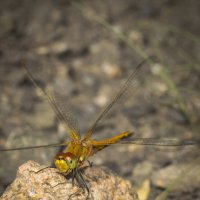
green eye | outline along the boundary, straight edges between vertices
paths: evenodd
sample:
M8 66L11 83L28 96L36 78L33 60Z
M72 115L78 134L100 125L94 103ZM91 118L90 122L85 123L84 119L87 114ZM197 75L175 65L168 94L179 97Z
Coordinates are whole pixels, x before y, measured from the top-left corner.
M71 159L67 161L67 163L70 169L72 169L76 168L77 164L76 159Z

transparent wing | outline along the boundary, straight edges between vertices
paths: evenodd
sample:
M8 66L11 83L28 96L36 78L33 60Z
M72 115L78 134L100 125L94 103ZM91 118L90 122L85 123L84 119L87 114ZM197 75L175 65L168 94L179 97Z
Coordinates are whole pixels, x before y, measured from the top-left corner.
M44 98L48 101L51 107L55 113L57 118L60 122L64 122L65 127L68 132L69 130L69 134L71 138L71 139L75 140L79 140L80 139L80 135L78 133L78 124L77 120L73 117L71 113L63 111L64 106L60 107L59 105L61 104L58 102L57 102L56 98L51 94L40 86L39 86L35 80L35 79L24 63L23 66L30 80L32 81L36 88L38 88L41 93L43 97Z
M80 139L80 137L78 133L80 132L79 127L78 121L77 120L74 116L70 111L70 110L66 105L65 101L67 100L65 98L64 100L61 96L60 97L57 93L55 98L52 94L52 96L54 100L55 104L59 110L60 114L61 114L63 119L59 121L61 121L64 122L65 128L67 132L72 132L76 134L77 135L74 139ZM78 138L77 137L78 135Z
M65 146L69 144L69 142L66 142L62 143L55 144L41 145L35 146L21 147L12 148L4 149L0 149L0 152L11 151L25 150L32 149L46 148L57 147L61 146Z
M105 141L104 143L100 142L101 143L95 143L95 146L113 145L126 144L144 145L164 146L196 146L200 146L200 141L186 140L181 140L176 138L172 139L165 138L161 139L155 138L133 138L135 139L128 141L129 140L119 141L115 143L114 143L111 141Z
M99 115L87 133L85 137L85 140L89 139L91 136L91 135L99 122L104 118L114 105L115 104L121 99L128 93L131 91L131 92L137 88L136 85L137 87L138 76L139 78L142 73L143 75L144 69L144 63L150 58L147 58L138 64L138 65L130 75L124 84L118 92L105 108Z

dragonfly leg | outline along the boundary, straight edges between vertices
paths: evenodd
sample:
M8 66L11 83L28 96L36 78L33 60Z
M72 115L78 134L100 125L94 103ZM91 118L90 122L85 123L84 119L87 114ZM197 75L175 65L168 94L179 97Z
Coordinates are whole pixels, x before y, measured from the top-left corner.
M41 172L46 169L51 168L53 168L51 166L47 166L41 169L34 173L36 173L36 174Z
M86 183L84 178L81 173L79 169L77 167L77 169L73 171L75 171L74 175L75 174L74 178L75 178L80 188L74 193L70 195L69 199L70 199L77 195L81 193L81 191L85 191L86 189L87 193L86 200L90 199L89 198L89 194L90 194L89 188Z
M72 199L73 197L79 194L80 194L83 189L84 188L79 188L77 191L70 195L68 200ZM81 190L81 191L80 192L80 190Z
M93 166L93 162L91 162L88 160L87 160L89 167L92 167Z
M66 182L63 182L59 183L54 186L51 187L54 188L60 185L62 185L66 184Z
M82 167L81 165L81 169L84 169L89 167L93 167L93 162L90 162L88 159L86 164L84 163Z
M74 186L74 183L76 170L72 170L72 186Z
M80 178L82 183L81 184L83 185L82 188L85 188L87 192L87 196L86 199L89 199L89 193L90 195L89 187L88 187L84 178L82 175L83 174L79 171L81 170L77 170L77 174L78 174Z

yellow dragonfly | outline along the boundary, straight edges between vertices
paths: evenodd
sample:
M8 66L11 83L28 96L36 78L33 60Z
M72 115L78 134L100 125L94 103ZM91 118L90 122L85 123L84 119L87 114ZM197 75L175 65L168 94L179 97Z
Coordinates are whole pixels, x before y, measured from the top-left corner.
M92 156L99 151L110 145L117 144L127 144L146 145L169 146L179 146L198 145L198 142L194 141L185 141L178 139L168 139L146 138L135 138L131 140L122 140L128 138L133 135L133 131L126 131L115 136L104 140L98 141L91 138L92 134L100 121L102 120L111 109L115 103L121 99L128 90L134 85L136 80L142 72L144 64L147 60L143 60L133 71L128 78L119 91L103 110L96 119L92 125L83 138L79 135L78 129L69 113L64 113L63 111L57 102L54 96L38 85L33 76L26 66L24 64L24 67L29 78L33 83L40 91L49 103L56 115L59 121L63 122L71 140L72 141L66 141L62 143L45 145L24 147L5 149L0 149L0 151L8 151L21 150L51 147L65 146L66 148L55 156L54 161L56 168L64 175L72 174L72 182L75 178L79 185L86 190L89 197L89 189L79 169L90 156Z

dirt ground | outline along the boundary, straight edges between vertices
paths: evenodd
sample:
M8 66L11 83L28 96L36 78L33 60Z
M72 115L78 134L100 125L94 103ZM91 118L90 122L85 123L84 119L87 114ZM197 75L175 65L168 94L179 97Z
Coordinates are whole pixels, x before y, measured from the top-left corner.
M31 72L35 75L38 83L52 91L64 107L63 109L67 114L71 113L78 118L81 135L87 131L98 115L140 61L149 56L155 57L154 61L145 63L145 71L137 79L137 86L132 88L128 95L117 104L95 130L93 137L97 139L108 138L124 131L135 130L135 137L144 137L167 138L174 137L184 140L199 140L200 122L200 65L200 37L200 28L199 24L200 14L200 2L196 0L189 1L183 0L142 1L119 0L97 1L69 1L65 0L55 1L45 0L41 1L11 0L1 0L0 7L0 146L8 148L20 146L38 145L56 143L69 139L63 128L62 124L58 122L47 102L42 99L38 92L30 82L22 67L22 61L26 63ZM106 166L122 177L129 180L141 193L149 195L148 199L154 199L164 191L170 190L166 199L177 199L188 200L200 199L200 171L198 158L199 156L198 147L188 147L182 148L124 145L109 147L96 155L90 160L97 166ZM17 167L28 160L35 160L43 164L50 165L58 149L45 149L0 153L1 162L0 167L0 191L3 192L8 184L14 179Z

